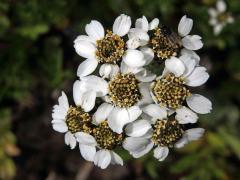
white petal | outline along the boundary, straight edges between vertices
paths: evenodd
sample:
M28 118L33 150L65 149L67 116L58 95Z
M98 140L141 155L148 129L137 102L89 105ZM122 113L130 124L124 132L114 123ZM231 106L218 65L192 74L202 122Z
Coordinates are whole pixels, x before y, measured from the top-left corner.
M197 50L203 47L203 42L201 40L202 38L200 36L196 35L189 35L185 36L182 40L183 46L188 49L191 50Z
M77 70L77 75L81 80L81 78L90 74L95 70L98 64L98 61L94 58L90 58L92 59L87 59L80 64Z
M137 106L133 106L129 108L127 108L127 109L129 117L129 121L127 122L132 122L136 120L142 113L142 110Z
M62 90L62 94L58 99L59 106L63 107L66 111L69 109L69 105L68 100L66 95Z
M79 146L80 152L83 158L88 161L93 161L96 153L96 148L95 146L91 146L82 144L79 144Z
M182 108L176 109L176 117L175 115L176 121L177 119L179 123L182 124L192 123L196 123L198 119L198 116L188 108L184 106L180 107Z
M178 26L178 31L179 35L183 37L189 34L192 28L193 24L193 20L189 18L188 19L186 15L184 15L181 19Z
M194 94L192 95L186 99L188 106L194 111L200 114L205 114L210 113L210 112L212 109L212 105L211 101L204 97L204 96L198 94Z
M89 112L90 111L94 108L95 104L96 96L96 92L92 90L88 91L84 93L83 94L82 99L82 103L81 107L83 108L85 112Z
M123 74L127 73L131 73L135 74L143 70L143 67L131 67L127 65L127 64L122 61L121 64L120 69L121 73L125 73Z
M115 107L111 112L108 117L108 123L110 128L115 132L121 134L123 130L123 126L128 123L131 122L129 118L129 114L127 110L124 108Z
M197 64L196 65L196 61L193 57L192 59L189 55L183 55L178 58L184 63L185 69L183 76L184 77L188 76L194 69L194 68Z
M168 147L162 147L158 146L158 147L154 149L154 157L160 161L166 160L165 159L168 155L169 151Z
M113 108L113 106L112 105L107 103L104 103L100 105L97 110L94 114L93 117L93 121L97 124L101 123L102 121L106 120Z
M214 18L210 18L209 20L209 24L212 26L215 26L219 23L217 18L215 16Z
M136 28L132 28L132 30L131 28L128 34L129 39L135 38L139 39L139 42L141 46L143 46L147 44L149 40L149 36L147 32L141 29Z
M228 18L227 17L227 22L231 24L232 23L234 22L234 19L230 14Z
M149 140L147 145L143 148L142 149L138 149L137 151L130 152L131 155L135 158L139 158L150 152L154 145L154 143L153 143Z
M183 48L181 51L181 55L184 56L182 55L186 55L190 57L196 61L196 65L198 65L200 60L200 58L194 51Z
M71 132L67 132L64 137L65 141L66 146L67 145L70 145L70 148L73 149L75 148L76 144L77 143L75 138L73 134Z
M150 128L151 130L151 125L149 121L145 120L138 120L138 121L131 123L126 126L125 131L128 136L134 137L138 137L142 136L147 133Z
M93 146L97 145L95 138L89 134L82 132L78 132L76 133L75 134L76 138L80 145L81 144L86 145Z
M216 24L213 29L214 31L214 35L219 35L220 33L224 27L224 25L222 24Z
M83 101L83 97L82 99L83 94L85 91L82 87L82 83L78 80L74 82L73 87L73 98L76 105L77 106L81 106Z
M175 143L174 147L179 148L185 147L183 146L185 145L189 142L186 134L184 134L182 138Z
M191 74L187 77L185 81L186 81L186 85L190 86L195 87L199 86L203 84L208 80L209 76L210 75L206 72L206 68L204 67L196 67Z
M107 78L109 79L116 75L119 71L119 69L118 65L108 64L104 64L102 65L101 66L99 72L100 76L104 77L102 78Z
M152 117L152 118L161 119L165 119L167 116L167 112L166 108L161 108L159 105L155 104L151 104L147 106L142 109L144 113L145 113Z
M111 157L111 164L115 164L123 166L123 161L121 157L113 151L110 151Z
M77 41L74 45L75 50L77 53L79 55L85 58L91 58L95 57L95 54L96 48L94 44L88 41Z
M154 57L154 53L152 49L147 47L141 47L140 49L144 56L144 58L146 62L145 66L146 65L147 65L151 63Z
M108 168L106 167L110 164L111 160L111 155L109 150L99 150L96 154L94 159L94 163L97 167L98 166L103 169Z
M158 18L154 18L149 24L149 30L152 30L158 27L159 23L159 19Z
M181 148L185 145L191 141L197 140L203 135L205 130L201 128L195 128L187 130L186 130L182 138L177 142L176 142L174 146L177 148Z
M138 50L128 49L130 50L127 50L125 55L123 56L123 60L126 64L127 65L131 67L139 67L143 66L146 62L144 59L144 56L142 52Z
M184 73L185 69L185 67L182 61L179 59L175 57L171 57L171 58L166 60L165 62L165 66L168 71L172 72L175 76L179 77L180 76Z
M95 20L93 20L88 24L86 25L85 30L88 35L95 40L99 40L103 38L104 36L104 29L101 23Z
M127 150L131 154L132 154L134 158L138 158L146 154L152 149L153 145L153 142L152 144L151 140L145 138L135 137L129 137L125 139L123 143L123 148Z
M131 38L126 42L128 50L129 49L137 49L141 44L140 43L140 39L137 37L133 37Z
M215 9L211 8L208 10L208 12L210 16L215 18L218 14L218 13Z
M205 131L203 128L194 128L186 130L186 132L185 132L187 135L189 141L192 141L197 140L201 137L202 137Z
M91 75L89 76L83 77L82 80L83 86L86 90L90 91L91 90L95 91L97 93L97 97L101 97L106 95L108 91L108 83L103 79L97 76Z
M113 33L119 35L119 36L123 36L127 34L128 33L131 26L131 18L129 16L122 14L121 15L117 17L113 25Z
M226 3L222 0L218 0L216 6L217 10L222 13L226 11Z
M140 83L139 85L139 89L142 96L142 98L138 103L137 105L141 106L144 105L149 104L153 102L150 92L150 83Z
M148 21L144 15L142 18L137 19L135 23L135 27L141 29L145 31L148 31Z
M135 74L136 77L139 81L144 82L152 82L156 77L156 75L151 73L152 72L145 69L141 69L143 70Z
M61 133L64 133L68 131L68 127L67 127L66 123L62 122L63 123L53 123L52 125L54 130Z
M78 43L80 41L85 41L95 44L96 42L94 39L86 35L81 35L77 36L78 37L74 40L74 44Z

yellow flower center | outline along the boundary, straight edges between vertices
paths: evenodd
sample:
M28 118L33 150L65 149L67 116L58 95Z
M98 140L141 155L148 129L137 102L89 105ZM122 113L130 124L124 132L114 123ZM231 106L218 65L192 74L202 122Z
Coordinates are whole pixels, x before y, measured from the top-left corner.
M125 43L123 39L118 35L112 33L112 31L107 31L107 33L103 39L97 41L97 48L96 55L100 63L108 63L115 64L119 61L120 61L125 51Z
M110 81L108 87L109 93L109 97L113 104L119 107L130 107L136 104L142 97L138 86L139 82L136 78L134 74L130 73L125 74L121 74L119 73Z
M168 106L166 107L175 109L181 106L186 98L190 95L190 92L184 84L186 84L185 83L182 77L176 77L172 74L169 74L164 77L155 81L151 86L151 90L157 103L161 105L162 106Z
M164 60L173 56L176 56L179 52L182 46L181 41L181 40L177 34L173 32L168 28L165 26L160 27L162 28L157 28L152 31L152 35L150 35L150 46L153 50L155 54L160 60Z
M154 130L153 129L152 141L153 141L155 145L171 147L174 147L174 144L183 137L183 132L184 132L177 120L157 120L153 128Z
M93 128L93 129L92 133L97 142L98 146L103 149L106 149L111 150L118 146L120 146L122 144L124 137L124 135L122 134L118 134L112 131L109 127L107 121L104 121L97 126L98 127Z
M80 132L90 133L91 131L91 118L89 114L85 112L79 107L73 107L71 105L67 113L66 122L69 131L74 134L74 133L78 132L82 131Z

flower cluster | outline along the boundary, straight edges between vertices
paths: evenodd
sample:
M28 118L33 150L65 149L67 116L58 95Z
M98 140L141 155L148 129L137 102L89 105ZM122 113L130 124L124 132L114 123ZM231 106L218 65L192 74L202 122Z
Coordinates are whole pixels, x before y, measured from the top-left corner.
M63 91L58 100L58 104L53 107L52 124L54 130L65 134L65 142L72 150L78 144L82 157L87 160L104 169L110 164L123 164L122 158L114 150L122 147L126 150L135 158L139 158L154 149L154 157L161 161L166 158L171 148L180 148L189 142L200 138L205 130L201 128L190 128L189 124L197 123L198 114L205 114L211 112L212 104L208 99L199 94L195 94L192 89L205 83L209 77L205 67L199 65L200 58L194 51L202 48L203 44L199 35L189 35L193 25L193 20L184 15L180 20L177 33L159 22L156 17L149 23L145 16L136 20L134 29L130 17L122 14L114 22L112 29L105 30L100 22L93 20L85 27L86 35L79 35L74 42L74 48L81 57L86 58L79 66L77 70L78 79L73 86L73 97L75 105L69 105L67 97ZM148 68L150 64L164 68L160 76L153 74Z

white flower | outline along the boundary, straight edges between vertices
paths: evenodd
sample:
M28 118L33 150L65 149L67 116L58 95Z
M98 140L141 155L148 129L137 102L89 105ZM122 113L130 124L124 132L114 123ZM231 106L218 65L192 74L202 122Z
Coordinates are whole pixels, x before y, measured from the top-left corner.
M105 31L101 23L93 19L89 24L86 25L85 30L88 35L81 35L76 38L74 42L74 47L77 53L81 56L87 59L79 65L77 73L80 79L90 74L95 70L99 63L104 65L107 64L110 68L110 74L108 71L108 75L103 75L107 76L115 71L115 64L121 60L123 55L127 56L127 53L125 49L125 43L122 37L126 35L129 31L131 26L131 20L129 16L123 14L118 16L114 22L113 26L112 31ZM101 70L101 74L106 71L107 70ZM104 69L107 67L102 67Z
M128 66L123 62L122 63L120 73L111 78L108 82L96 76L86 77L85 78L89 79L85 82L93 89L98 89L104 90L104 94L105 94L104 98L105 102L99 106L97 110L93 116L93 120L95 124L98 124L106 120L107 120L110 127L114 132L118 133L122 133L124 126L129 123L134 121L141 115L142 111L140 108L142 105L151 103L152 99L149 91L150 83L156 76L143 68L132 68ZM98 84L94 83L92 84L93 81L90 79L94 78L107 84L107 87L98 87Z
M129 39L127 43L129 49L135 49L141 46L144 46L148 44L149 40L149 38L148 31L151 30L155 29L158 25L159 23L159 19L156 18L154 19L149 23L146 17L144 15L143 17L136 20L135 24L135 28L130 29L129 33L128 34Z
M114 148L121 144L123 140L123 135L112 132L112 131L109 127L105 121L93 130L93 136L89 134L81 132L77 133L76 134L77 141L79 142L79 146L80 152L84 159L88 161L93 161L95 165L96 165L103 169L107 168L109 164L116 164L123 165L123 161L121 157L114 152ZM98 151L96 150L99 149Z
M222 0L218 0L216 4L216 9L214 8L209 8L208 13L210 17L209 22L210 25L213 26L213 30L215 35L219 35L222 30L226 25L234 22L234 19L230 13L226 12L226 3Z
M197 116L194 112L198 113L201 114L205 114L210 112L212 108L211 102L206 98L198 94L191 94L188 88L188 86L192 87L196 87L201 85L205 83L208 79L209 75L204 67L198 65L198 63L194 57L192 58L188 55L183 55L179 58L173 57L165 61L165 68L163 72L162 76L158 77L155 82L152 83L151 88L151 94L155 103L161 106L161 107L165 107L171 109L176 110L177 114L177 119L182 122L189 123L193 123L197 121ZM194 111L193 113L189 108L183 106L183 102L187 101L187 105ZM189 117L190 118L196 119L192 121L189 121Z
M197 140L204 134L204 129L200 128L196 128L185 130L183 130L179 124L185 124L178 120L167 119L167 110L156 105L151 105L151 107L146 107L143 111L153 119L149 120L139 120L129 124L125 129L126 133L129 137L124 140L123 145L124 149L128 150L131 155L135 158L138 158L146 154L154 147L154 157L160 161L162 161L167 157L169 152L169 148L175 147L180 148L191 141Z
M159 19L154 19L149 23L145 16L136 20L135 28L130 29L128 35L129 39L127 43L129 49L135 49L144 46L144 47L148 45L150 49L155 56L161 60L164 60L178 55L180 51L185 49L192 55L193 54L191 51L200 49L203 45L200 35L188 35L192 29L193 25L193 20L189 18L185 15L181 19L178 26L178 35L172 31L167 27L163 25L159 25ZM152 31L150 36L149 31Z
M178 32L181 37L182 37L182 41L183 47L189 50L197 50L203 47L203 42L202 44L201 37L198 35L189 35L189 34L192 29L193 25L193 20L191 18L187 18L187 17L185 14L181 19L178 26Z
M80 121L76 121L76 117L84 122L90 121L90 119L91 119L89 115L85 110L90 111L93 107L94 106L89 107L88 103L83 102L85 101L85 97L82 97L81 102L82 103L77 104L76 103L77 107L69 106L68 100L67 97L63 91L61 96L60 96L58 100L58 104L53 107L53 111L52 116L53 120L51 122L54 130L61 133L65 133L65 144L70 146L72 150L76 145L75 133L83 131L83 127L78 123L82 123ZM79 115L84 115L84 118L79 117ZM89 96L89 95L85 93L84 92L85 96ZM81 91L78 92L81 93Z

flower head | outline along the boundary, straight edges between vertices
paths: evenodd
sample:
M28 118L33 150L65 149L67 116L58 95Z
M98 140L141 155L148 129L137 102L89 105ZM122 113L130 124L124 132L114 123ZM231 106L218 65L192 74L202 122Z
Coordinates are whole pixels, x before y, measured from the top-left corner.
M227 9L226 4L223 0L218 0L216 4L216 8L209 8L208 13L210 17L209 22L210 25L213 26L213 31L215 35L219 35L224 27L228 24L230 24L234 22L234 18L232 17L231 13L227 12L226 9Z

